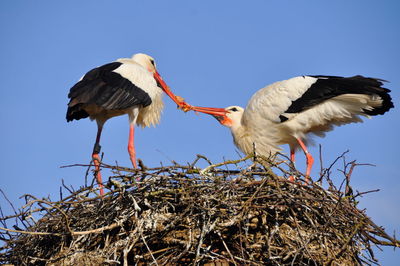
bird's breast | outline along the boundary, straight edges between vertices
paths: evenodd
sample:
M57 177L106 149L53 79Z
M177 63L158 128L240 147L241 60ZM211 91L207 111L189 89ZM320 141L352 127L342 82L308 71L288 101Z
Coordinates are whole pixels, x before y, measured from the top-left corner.
M150 105L143 108L140 108L136 124L142 127L148 127L153 125L154 126L158 124L160 120L161 115L164 104L162 100L162 93L161 89L159 89L159 93L153 95L152 99L152 103Z
M259 123L256 125L251 124L246 126L244 125L235 128L231 128L231 130L235 145L243 152L247 155L251 155L255 153L265 156L269 156L275 153L281 149L278 146L279 142L278 137L276 133L275 127L267 119L266 123Z

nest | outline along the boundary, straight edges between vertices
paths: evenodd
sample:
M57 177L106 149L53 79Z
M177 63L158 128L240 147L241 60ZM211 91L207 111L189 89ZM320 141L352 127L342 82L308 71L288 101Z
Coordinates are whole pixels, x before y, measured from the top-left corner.
M6 243L0 250L0 263L19 265L141 265L147 264L164 265L178 264L213 265L352 265L377 263L372 250L373 245L400 246L400 242L389 235L366 216L365 212L357 208L357 200L362 193L354 193L350 186L351 173L356 165L355 161L344 164L344 180L338 189L333 183L330 177L332 165L321 173L320 180L310 185L305 185L299 173L289 164L290 171L286 171L281 167L285 160L256 157L251 159L258 163L249 168L247 158L208 166L204 171L195 166L203 156L199 156L193 163L186 165L175 165L148 169L141 163L141 169L135 170L103 164L103 168L113 169L113 173L106 187L110 190L101 198L93 186L85 186L76 191L66 187L70 194L58 201L37 198L31 195L25 195L27 203L16 215L1 218L4 227L0 231L0 237ZM287 181L287 175L296 175L300 179L295 183ZM7 223L15 220L14 229L5 228ZM328 185L327 190L322 187L321 182ZM275 175L276 171L282 171L282 176Z

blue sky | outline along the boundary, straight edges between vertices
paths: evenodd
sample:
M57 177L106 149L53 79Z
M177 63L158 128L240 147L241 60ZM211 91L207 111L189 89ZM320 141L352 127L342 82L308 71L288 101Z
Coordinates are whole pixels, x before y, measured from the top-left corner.
M359 74L388 80L386 87L391 89L395 107L399 101L400 67L400 3L396 1L225 1L24 1L13 0L0 2L0 75L1 79L0 98L1 149L0 158L0 187L17 206L23 205L18 197L26 192L41 197L47 195L57 196L62 180L76 188L83 184L85 168L59 168L64 165L89 162L96 132L96 124L87 120L65 122L68 89L88 70L121 57L128 57L137 52L148 53L156 59L158 70L173 91L195 105L223 107L231 105L245 106L252 94L267 84L299 75L316 74L349 76ZM383 116L375 117L362 123L337 128L323 139L316 137L316 143L323 146L325 167L345 150L350 150L346 159L377 166L356 168L352 178L353 188L363 191L379 188L380 192L363 196L360 204L377 224L384 226L388 232L400 231L398 155L399 147L398 137L400 110L396 108ZM149 166L169 164L171 160L183 163L193 160L197 154L203 154L215 162L238 157L228 129L221 126L211 117L180 112L169 98L164 97L166 105L159 127L135 131L137 155ZM106 123L101 142L105 162L131 166L127 152L128 117L117 117ZM386 248L383 252L377 251L376 255L383 265L395 265L400 259L400 251ZM6 213L12 212L1 196L0 205ZM299 154L298 168L304 170L303 155ZM318 158L318 148L314 147L309 150ZM317 175L320 166L318 161L312 174ZM336 172L337 183L343 178Z

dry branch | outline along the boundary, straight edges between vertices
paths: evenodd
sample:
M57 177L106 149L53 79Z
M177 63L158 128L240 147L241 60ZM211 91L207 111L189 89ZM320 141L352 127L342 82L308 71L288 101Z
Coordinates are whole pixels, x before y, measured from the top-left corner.
M238 265L351 265L376 263L370 245L385 245L400 247L400 242L389 235L356 206L360 191L355 195L349 185L351 175L357 165L353 162L345 165L343 172L346 184L344 189L336 189L330 176L332 166L321 171L320 181L327 181L330 186L328 190L315 183L311 186L288 182L286 178L275 174L279 171L286 177L293 174L284 169L285 160L271 162L269 158L256 157L257 167L248 168L249 161L239 160L213 164L205 157L199 155L193 163L186 165L175 164L168 167L146 168L142 162L140 170L102 164L102 168L108 168L114 171L106 187L110 191L103 197L98 197L93 187L85 187L77 191L68 189L71 194L60 201L51 201L26 195L27 203L19 213L1 218L0 237L6 244L0 248L0 262L18 265L84 265L88 263L102 265L123 265L146 264L162 265L179 264ZM17 218L26 229L9 229L4 225ZM41 218L31 225L25 222L28 218L44 212ZM206 160L210 166L204 171L196 167L199 160Z

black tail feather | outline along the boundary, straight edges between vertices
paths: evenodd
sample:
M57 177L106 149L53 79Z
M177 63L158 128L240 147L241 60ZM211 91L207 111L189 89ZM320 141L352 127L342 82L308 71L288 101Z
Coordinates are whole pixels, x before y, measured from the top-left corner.
M319 78L317 82L313 84L307 92L303 94L303 96L292 103L287 112L290 113L296 113L308 108L330 98L344 94L355 94L378 95L382 100L382 104L379 106L371 110L364 110L365 114L372 115L381 115L388 111L394 107L390 94L390 90L381 86L387 81L382 79L365 77L359 75L351 77L328 76L316 75L311 75L311 77Z
M78 105L73 105L75 106L68 107L66 115L67 122L69 122L75 119L76 120L89 117L89 114L82 108L82 104L76 104Z

